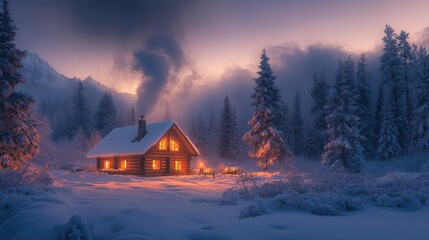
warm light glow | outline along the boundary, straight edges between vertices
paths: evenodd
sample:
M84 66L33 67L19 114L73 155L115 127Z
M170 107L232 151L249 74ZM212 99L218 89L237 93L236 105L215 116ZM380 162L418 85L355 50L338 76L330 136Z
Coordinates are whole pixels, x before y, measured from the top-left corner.
M127 161L125 160L121 160L120 165L120 169L122 170L126 170L127 168Z
M177 161L176 159L175 164L175 170L179 171L182 170L182 161Z
M159 142L159 150L167 150L167 140L168 139L164 138Z
M110 161L109 160L105 160L104 163L104 169L110 169L111 167Z
M179 151L179 146L175 140L171 140L170 143L170 151Z
M201 168L204 166L203 162L200 162L199 165L200 169Z
M160 164L160 160L152 160L152 169L155 170L160 170L161 169Z

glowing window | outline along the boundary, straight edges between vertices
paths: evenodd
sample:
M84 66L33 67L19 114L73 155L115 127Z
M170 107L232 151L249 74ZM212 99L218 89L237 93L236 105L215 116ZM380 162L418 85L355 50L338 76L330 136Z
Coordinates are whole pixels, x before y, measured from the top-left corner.
M171 140L170 143L170 151L179 151L179 147L178 143L174 140Z
M175 164L175 170L179 171L182 170L182 161L177 161L176 159Z
M152 160L152 169L155 170L160 170L161 168L160 164L160 160Z
M125 160L121 160L120 163L120 169L122 170L126 170L127 168L127 161Z
M159 150L167 150L167 140L168 139L164 138L159 142Z
M104 169L111 169L111 162L109 160L105 160L104 163Z

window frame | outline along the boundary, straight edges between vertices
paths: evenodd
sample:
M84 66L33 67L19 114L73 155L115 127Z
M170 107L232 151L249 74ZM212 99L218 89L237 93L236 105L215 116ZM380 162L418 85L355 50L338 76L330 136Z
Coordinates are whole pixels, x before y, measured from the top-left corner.
M112 164L112 160L103 160L103 169L105 170L109 170L113 169Z
M181 160L175 160L175 171L182 171L183 169L183 161ZM180 168L180 169L178 168L179 166Z
M128 166L128 164L127 160L120 160L119 163L119 169L121 170L125 170L123 171L127 170Z
M155 171L160 171L161 169L161 160L159 159L152 159L152 170ZM158 169L155 169L155 166L158 166ZM158 162L158 164L156 164L154 163Z
M163 137L163 139L162 137L158 144L158 150L163 151L167 151L168 149L168 141L167 137Z
M180 150L180 145L179 145L177 140L176 139L171 137L170 140L169 144L170 152L179 152ZM175 148L173 148L172 143L175 143L173 144L177 147Z

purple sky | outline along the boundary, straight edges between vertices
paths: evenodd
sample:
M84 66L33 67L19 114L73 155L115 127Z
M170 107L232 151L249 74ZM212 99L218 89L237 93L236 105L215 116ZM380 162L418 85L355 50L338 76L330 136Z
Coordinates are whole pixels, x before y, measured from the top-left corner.
M72 1L22 0L11 2L13 15L19 30L17 40L19 47L39 54L62 73L68 76L85 77L89 75L116 88L124 91L133 92L134 83L140 78L138 72L130 72L133 51L139 48L142 41L158 28L168 25L178 31L177 35L189 62L201 74L210 77L219 77L227 67L233 66L254 68L258 61L258 55L262 47L295 43L301 48L316 43L339 46L350 52L370 51L379 44L384 25L388 23L398 29L405 29L414 36L424 29L429 23L429 1L331 1L199 1L195 2L173 1L157 4L143 4L138 8L133 9L133 1L118 1L112 8L100 6L108 5L113 1L89 1L95 4L86 4L81 0ZM139 9L143 15L154 10L155 18L130 17L123 21L124 15L139 15ZM107 17L97 11L104 11L115 16ZM115 5L125 5L121 9ZM91 19L91 14L99 21ZM122 32L122 25L127 26ZM139 26L139 20L144 22Z
M82 78L90 76L117 90L134 93L141 80L147 80L149 76L142 74L147 67L148 54L155 53L164 58L165 69L169 71L161 86L151 86L152 91L162 90L166 95L174 95L176 99L181 98L188 92L194 93L192 97L187 96L188 101L193 101L205 92L199 86L211 89L219 88L216 93L224 93L245 79L254 77L259 60L260 50L265 47L272 58L274 69L279 77L294 76L279 85L291 95L302 87L299 82L312 80L306 75L284 73L289 69L298 69L303 72L308 71L309 76L332 67L328 61L335 63L347 54L371 53L380 48L384 26L389 23L398 32L402 29L410 33L412 40L427 39L425 28L429 25L429 1L371 0L344 1L338 0L312 0L224 1L193 1L87 0L21 0L11 2L12 15L18 28L17 47L39 54L61 73L69 77L76 76ZM147 45L154 38L165 39L162 46ZM225 87L216 87L221 80ZM314 69L305 69L306 64Z

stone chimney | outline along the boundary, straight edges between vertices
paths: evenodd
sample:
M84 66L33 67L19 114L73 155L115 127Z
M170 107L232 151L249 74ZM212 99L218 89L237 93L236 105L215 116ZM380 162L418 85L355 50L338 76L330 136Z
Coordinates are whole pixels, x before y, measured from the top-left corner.
M140 117L138 121L138 130L137 141L140 141L147 133L146 127L146 123L145 116L144 115L140 115Z

